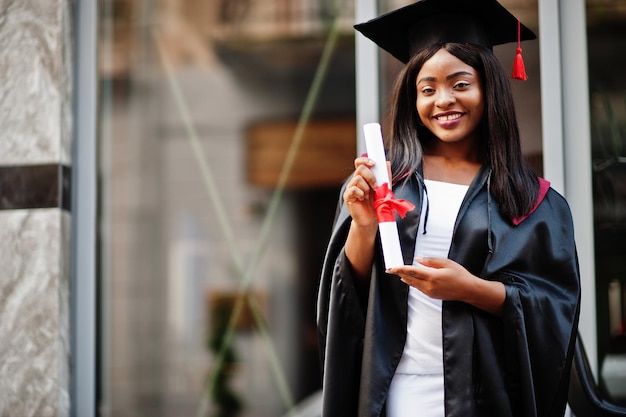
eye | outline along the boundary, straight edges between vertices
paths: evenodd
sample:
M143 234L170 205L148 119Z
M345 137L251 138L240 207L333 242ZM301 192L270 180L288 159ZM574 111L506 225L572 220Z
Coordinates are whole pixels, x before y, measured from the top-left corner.
M420 90L423 95L431 95L436 91L433 88L429 87L424 87Z
M462 90L468 88L471 84L468 82L464 81L460 81L454 84L454 89L458 90Z

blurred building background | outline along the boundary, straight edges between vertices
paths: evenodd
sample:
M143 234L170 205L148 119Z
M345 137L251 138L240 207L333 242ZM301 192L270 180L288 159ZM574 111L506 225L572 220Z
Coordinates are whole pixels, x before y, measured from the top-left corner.
M83 403L97 416L228 416L267 417L283 415L320 388L315 319L317 282L341 184L352 171L352 160L358 152L363 107L375 103L380 109L372 121L383 121L390 84L401 65L383 52L370 67L359 58L352 26L370 6L382 12L407 3L403 0L127 0L44 0L18 1L0 0L0 127L0 385L0 416L83 416ZM529 82L513 84L527 159L569 199L576 221L584 290L581 330L603 388L618 401L625 401L626 263L621 249L626 233L626 82L621 72L626 66L626 1L622 0L501 0L504 5L539 34L541 41L523 43ZM81 47L86 26L83 10L94 11L94 87L87 92L80 81L85 69ZM495 48L506 69L512 66L515 44ZM91 200L95 217L92 225L77 219ZM359 74L375 72L376 85L358 85ZM92 168L94 183L85 189L81 165ZM93 163L76 149L91 139ZM93 254L93 273L82 273L86 254ZM81 125L93 118L93 137L82 134ZM78 234L92 227L93 239L84 242ZM583 66L567 65L583 56ZM93 349L83 341L93 335Z
M243 416L276 416L319 387L315 319L315 293L322 259L341 182L349 175L356 150L353 5L314 1L182 1L142 2L117 0L102 3L100 50L101 128L100 132L102 289L107 296L102 311L102 373L108 375L100 390L104 415L215 415L218 410L238 409L233 403L237 398ZM211 343L228 335L223 320L234 325L226 355L234 357L217 370L215 363L220 356L220 343ZM238 297L245 297L242 315L237 320L229 321ZM211 384L223 384L218 398L210 398ZM295 156L291 166L283 168L291 148ZM322 61L324 48L330 48L329 60ZM313 86L316 73L320 82Z

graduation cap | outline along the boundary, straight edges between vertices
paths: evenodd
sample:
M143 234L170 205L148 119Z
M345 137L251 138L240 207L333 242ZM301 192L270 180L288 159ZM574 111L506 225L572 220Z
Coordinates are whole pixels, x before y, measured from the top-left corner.
M431 45L442 43L467 43L481 45L491 49L495 45L518 41L517 49L512 78L527 80L521 53L520 41L536 39L536 35L500 4L495 0L421 0L384 14L367 22L358 24L353 27L402 62L407 63L414 54Z

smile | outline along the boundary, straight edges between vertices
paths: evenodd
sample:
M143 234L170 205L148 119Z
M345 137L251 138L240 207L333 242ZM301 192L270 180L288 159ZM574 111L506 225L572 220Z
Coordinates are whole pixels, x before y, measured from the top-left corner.
M453 113L451 114L438 115L434 116L434 118L439 121L450 121L458 119L463 115L460 113Z

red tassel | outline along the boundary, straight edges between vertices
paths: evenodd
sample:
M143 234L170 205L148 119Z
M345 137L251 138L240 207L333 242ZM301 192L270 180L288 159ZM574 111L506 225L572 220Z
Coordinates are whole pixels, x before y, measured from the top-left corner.
M522 55L521 42L521 23L518 19L518 35L517 39L518 43L516 54L513 67L512 76L513 79L517 79L525 81L527 80L527 76L523 59Z
M514 61L512 76L513 79L517 79L525 81L527 80L527 76L523 59L522 54L522 49L518 47Z

